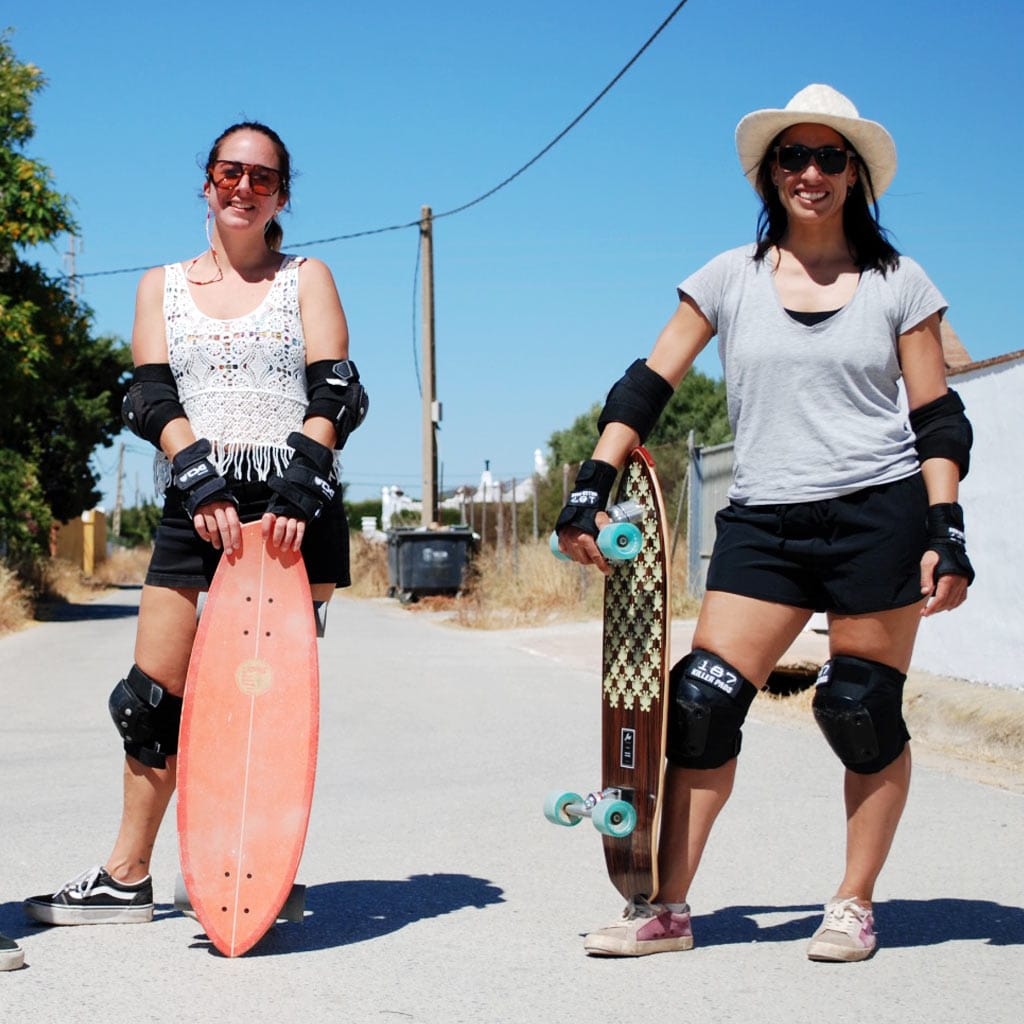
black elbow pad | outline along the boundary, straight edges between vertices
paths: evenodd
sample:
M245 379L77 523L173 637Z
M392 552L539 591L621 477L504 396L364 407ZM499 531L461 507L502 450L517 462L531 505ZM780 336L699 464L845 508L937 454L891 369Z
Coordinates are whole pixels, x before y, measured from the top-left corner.
M604 408L598 420L598 428L603 431L607 423L620 422L634 429L643 443L653 428L673 393L673 387L659 374L650 368L643 359L636 359L609 392Z
M909 416L910 425L915 435L915 443L920 463L930 458L945 458L956 462L959 467L961 480L968 474L970 462L970 452L973 442L973 433L971 425L965 414L964 404L955 390L949 389L946 394L912 411Z

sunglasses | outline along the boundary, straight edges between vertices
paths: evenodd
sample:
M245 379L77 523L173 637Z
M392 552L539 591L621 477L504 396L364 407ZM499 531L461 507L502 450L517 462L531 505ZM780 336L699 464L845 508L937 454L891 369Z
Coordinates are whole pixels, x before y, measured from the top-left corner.
M849 151L832 146L824 146L813 148L800 144L792 144L776 147L776 153L779 167L784 171L793 173L803 171L813 158L822 173L829 175L836 175L846 170L849 156L852 155Z
M271 196L278 192L282 184L281 174L278 170L257 164L247 164L236 161L218 160L213 163L208 170L209 179L217 189L227 191L237 188L244 176L248 176L251 190L258 195Z

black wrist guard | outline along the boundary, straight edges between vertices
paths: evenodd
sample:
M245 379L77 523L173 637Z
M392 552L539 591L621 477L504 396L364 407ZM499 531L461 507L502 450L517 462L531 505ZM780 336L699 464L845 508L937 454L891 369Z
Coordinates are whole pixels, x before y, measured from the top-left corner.
M172 482L175 487L182 491L184 508L190 517L194 517L201 506L211 501L227 501L237 505L237 501L228 488L227 482L217 471L209 459L212 449L210 442L205 439L199 439L177 453L172 460L173 477Z
M614 466L599 460L587 460L581 464L573 489L569 496L568 502L558 517L555 528L556 532L567 526L571 526L594 537L600 533L595 519L597 512L606 510L613 485L618 473Z
M287 439L287 444L294 449L294 454L283 474L271 476L267 483L275 495L267 509L272 514L309 522L319 517L325 507L335 498L336 488L330 481L334 460L332 450L299 432L292 432Z
M943 503L930 506L927 514L928 532L929 536L928 549L938 553L939 561L934 571L935 580L944 575L956 575L966 577L969 585L974 581L975 573L966 554L963 511L959 503Z

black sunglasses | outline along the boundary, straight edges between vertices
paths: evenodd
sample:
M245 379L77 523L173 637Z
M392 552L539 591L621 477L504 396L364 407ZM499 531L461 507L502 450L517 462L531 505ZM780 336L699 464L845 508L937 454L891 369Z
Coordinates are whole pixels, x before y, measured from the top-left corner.
M266 196L274 195L281 188L282 180L280 172L275 169L257 164L247 164L236 161L218 160L213 163L208 170L209 178L216 188L226 191L238 187L244 175L248 175L250 187L254 193Z
M776 153L779 166L786 172L796 173L804 170L813 158L820 170L827 175L836 175L846 170L849 156L853 155L847 150L831 146L824 146L813 148L800 144L792 144L776 147Z

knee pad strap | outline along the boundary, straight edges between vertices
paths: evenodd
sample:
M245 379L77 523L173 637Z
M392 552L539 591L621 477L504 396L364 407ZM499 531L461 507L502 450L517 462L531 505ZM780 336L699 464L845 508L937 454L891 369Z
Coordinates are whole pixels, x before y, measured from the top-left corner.
M679 767L708 769L720 767L738 755L742 740L741 726L757 691L756 687L734 668L716 655L701 649L695 649L673 668L670 678L670 705L666 756L671 763Z
M890 666L848 655L838 655L826 662L818 675L812 707L815 718L831 748L847 768L859 774L870 774L880 771L898 757L910 736L902 715L903 686L906 676Z
M177 753L183 699L171 694L133 664L127 677L119 681L110 695L108 706L115 725L123 739L125 752L149 767L166 768L166 758Z

